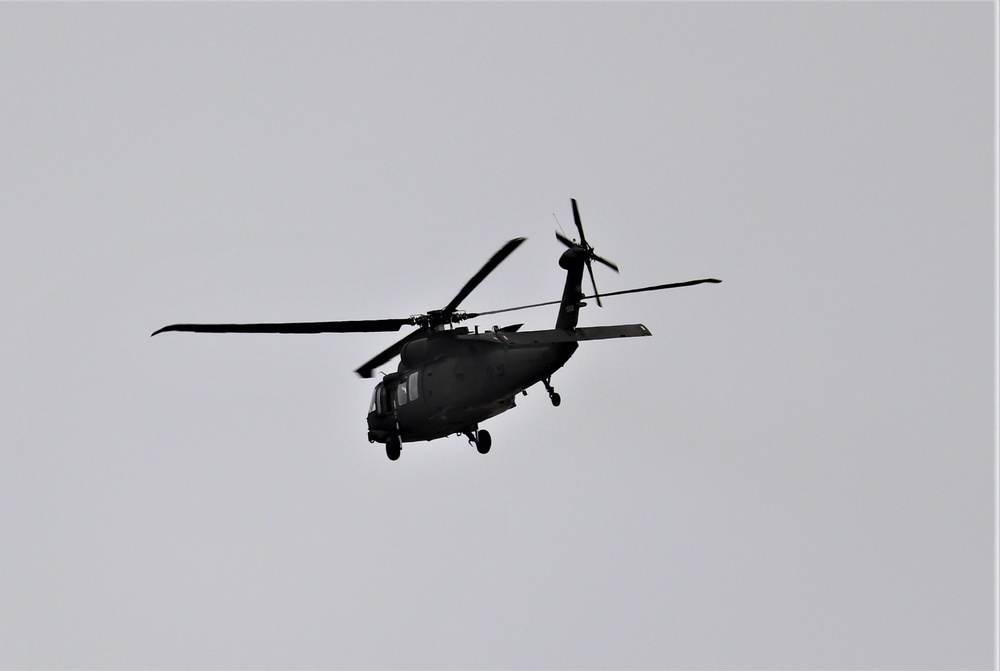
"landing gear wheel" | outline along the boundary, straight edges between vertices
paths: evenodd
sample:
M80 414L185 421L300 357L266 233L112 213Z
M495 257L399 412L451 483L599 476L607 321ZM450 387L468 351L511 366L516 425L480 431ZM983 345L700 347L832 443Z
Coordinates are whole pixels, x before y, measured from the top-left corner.
M561 398L559 394L554 390L550 383L550 379L544 379L543 382L545 388L550 397L550 401L554 407L558 407L561 402Z
M398 460L401 454L401 445L398 437L394 436L390 436L386 443L386 453L388 458L392 461Z
M476 444L477 449L480 454L486 454L490 451L492 440L488 431L484 430L480 430L477 435Z

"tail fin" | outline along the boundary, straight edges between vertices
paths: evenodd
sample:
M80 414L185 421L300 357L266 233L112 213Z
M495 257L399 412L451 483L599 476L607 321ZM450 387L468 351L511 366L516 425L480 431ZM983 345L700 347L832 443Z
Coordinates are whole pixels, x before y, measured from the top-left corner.
M577 327L579 315L579 308L584 305L583 300L584 295L582 291L583 272L585 265L585 256L580 253L580 248L570 248L560 257L559 265L567 271L565 284L555 328L571 330Z

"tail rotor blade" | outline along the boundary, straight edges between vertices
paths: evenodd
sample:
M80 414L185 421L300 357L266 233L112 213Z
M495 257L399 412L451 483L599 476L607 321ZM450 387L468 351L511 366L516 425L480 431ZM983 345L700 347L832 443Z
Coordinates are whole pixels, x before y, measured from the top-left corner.
M571 201L575 224L580 234L581 245L586 248L588 247L585 236L576 199L572 197Z
M590 259L586 259L586 267L588 271L594 292L594 296L596 300L598 307L603 307L601 301L599 292L596 286L596 283Z
M592 254L592 259L601 263L615 271L617 273L619 272L619 268L615 263L601 257L595 254Z
M557 231L556 234L556 238L566 246L572 248L576 246L573 242Z

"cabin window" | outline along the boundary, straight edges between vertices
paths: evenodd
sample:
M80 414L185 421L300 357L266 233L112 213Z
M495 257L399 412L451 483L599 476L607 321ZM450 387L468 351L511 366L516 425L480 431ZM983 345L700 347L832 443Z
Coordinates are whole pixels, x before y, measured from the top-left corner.
M408 402L407 386L406 379L400 379L397 389L397 405L401 406Z
M415 371L408 376L408 391L410 400L416 400L419 396L418 371Z

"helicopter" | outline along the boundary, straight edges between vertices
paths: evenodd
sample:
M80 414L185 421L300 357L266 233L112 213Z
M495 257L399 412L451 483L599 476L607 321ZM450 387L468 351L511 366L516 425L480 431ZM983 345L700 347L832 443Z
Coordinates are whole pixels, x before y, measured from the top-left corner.
M516 398L537 383L543 384L553 406L560 406L561 398L551 384L552 375L568 361L582 341L651 336L651 332L642 324L578 327L579 311L592 298L602 307L601 299L613 296L722 282L712 277L599 294L594 276L593 261L619 272L618 265L598 255L586 239L576 199L570 199L579 240L572 240L557 231L555 238L567 248L557 261L566 274L562 299L477 313L458 310L460 303L527 238L517 237L504 244L443 308L404 318L313 322L231 324L173 324L156 330L152 336L168 331L215 333L279 333L292 334L392 332L409 325L418 327L355 369L362 378L372 378L376 369L399 355L397 371L384 375L374 388L367 416L368 442L384 444L388 459L399 460L403 444L463 434L481 455L489 452L493 443L490 433L478 425L514 407ZM521 331L522 323L481 331L456 325L472 318L559 304L554 329ZM587 271L594 294L583 295L583 270Z

